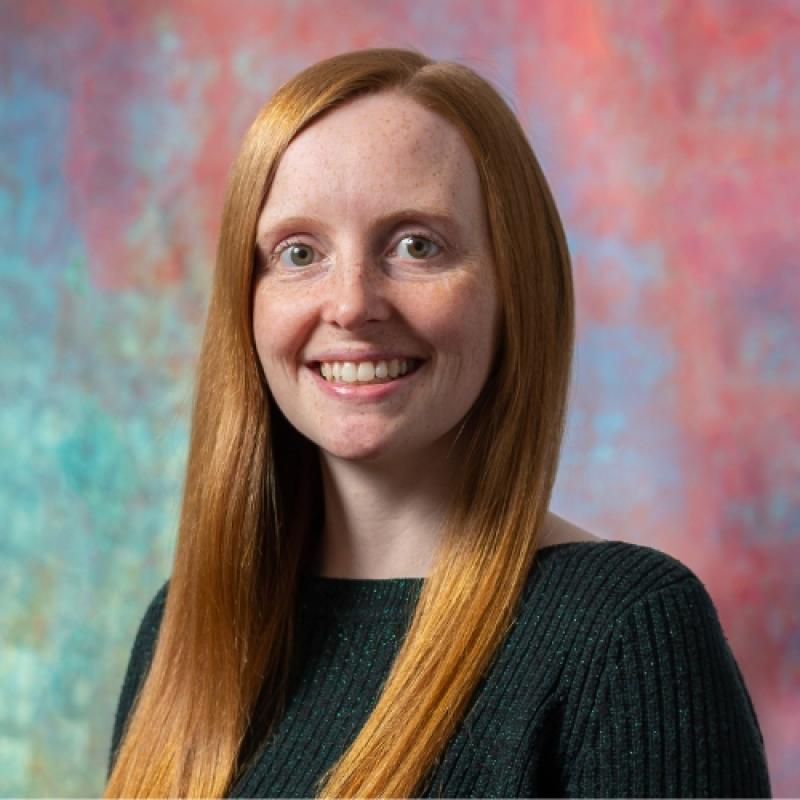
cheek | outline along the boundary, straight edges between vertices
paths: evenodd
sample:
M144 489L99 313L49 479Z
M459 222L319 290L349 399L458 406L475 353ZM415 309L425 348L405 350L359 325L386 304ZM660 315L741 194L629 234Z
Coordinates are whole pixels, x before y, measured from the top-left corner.
M253 334L259 358L266 373L271 363L278 359L285 361L296 353L301 343L308 316L303 309L303 304L295 298L288 298L273 290L267 291L264 286L255 293L253 308Z
M499 300L493 286L487 286L474 279L458 283L454 282L445 288L431 294L418 306L420 319L424 315L426 328L441 349L458 351L470 361L482 363L493 354L496 344L499 319Z
M272 310L267 302L255 295L253 309L253 334L257 353L262 366L266 372L270 356L270 351L274 343L274 338L271 334L271 330L274 330L274 319Z

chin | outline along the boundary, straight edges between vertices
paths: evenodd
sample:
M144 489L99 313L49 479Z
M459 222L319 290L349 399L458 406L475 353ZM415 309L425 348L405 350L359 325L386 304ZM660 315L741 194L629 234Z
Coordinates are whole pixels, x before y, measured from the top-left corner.
M327 456L333 458L344 461L371 463L379 462L388 455L386 448L377 446L375 447L358 447L336 448L320 447L321 451Z
M357 462L374 463L392 457L396 458L397 454L394 451L394 443L385 439L380 441L362 441L358 442L350 441L346 443L338 442L318 442L319 449L327 456L341 460Z

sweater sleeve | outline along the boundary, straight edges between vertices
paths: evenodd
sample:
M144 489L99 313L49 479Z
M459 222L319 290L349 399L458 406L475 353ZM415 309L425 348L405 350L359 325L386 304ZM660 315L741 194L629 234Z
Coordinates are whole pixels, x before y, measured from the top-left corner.
M156 594L150 603L139 626L132 648L117 707L113 729L108 768L107 780L111 773L128 718L139 691L147 675L154 651L165 603L168 586L168 580Z
M714 605L701 581L693 574L640 598L618 618L607 648L588 722L569 762L567 796L618 797L771 797L771 791L761 731L745 684L722 630Z

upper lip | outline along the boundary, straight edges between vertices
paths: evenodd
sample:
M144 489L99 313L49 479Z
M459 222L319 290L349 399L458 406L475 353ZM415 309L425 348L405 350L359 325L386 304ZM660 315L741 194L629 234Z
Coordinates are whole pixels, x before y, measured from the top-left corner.
M420 357L410 353L398 351L385 351L374 349L370 350L355 351L349 350L336 350L326 351L316 355L307 361L308 364L328 362L358 362L369 361L373 362L386 361L390 361L394 359L411 359L424 360Z

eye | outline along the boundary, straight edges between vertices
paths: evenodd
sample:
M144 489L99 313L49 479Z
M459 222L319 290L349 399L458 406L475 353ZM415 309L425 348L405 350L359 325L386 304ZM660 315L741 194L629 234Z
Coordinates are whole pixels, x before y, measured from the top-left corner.
M408 257L418 260L433 257L439 253L441 248L435 243L429 239L420 235L415 234L403 237L398 244L397 250L399 255Z
M316 254L314 248L304 243L298 242L288 242L278 252L279 261L285 266L307 266L314 262Z

